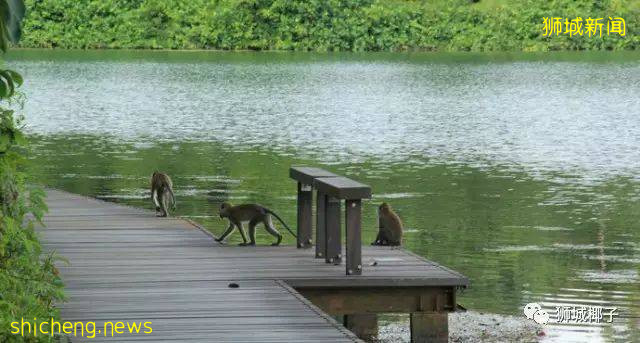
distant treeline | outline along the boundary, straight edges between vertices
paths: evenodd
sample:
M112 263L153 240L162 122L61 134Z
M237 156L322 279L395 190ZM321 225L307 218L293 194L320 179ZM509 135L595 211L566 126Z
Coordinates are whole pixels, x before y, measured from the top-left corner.
M388 51L411 50L490 51L604 50L631 50L640 47L639 31L640 1L606 0L481 0L477 2L465 0L183 0L26 0L27 10L22 47L83 48L224 49L340 51ZM552 16L567 18L603 18L602 36L560 34L559 36L543 37L543 18ZM620 17L626 20L626 37L617 34L606 35L608 17Z

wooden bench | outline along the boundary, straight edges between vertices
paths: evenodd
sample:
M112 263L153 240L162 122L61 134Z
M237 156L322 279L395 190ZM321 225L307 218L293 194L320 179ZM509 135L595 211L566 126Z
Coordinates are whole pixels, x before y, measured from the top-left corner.
M341 200L345 200L346 252L346 275L362 275L361 242L361 200L371 198L371 190L369 186L344 177L326 177L314 179L314 185L318 192L318 204L323 204L322 208L318 207L318 213L324 212L324 225L316 228L318 237L324 235L324 246L320 246L320 242L316 243L325 257L325 262L329 263L340 264L342 260L341 225Z
M334 177L339 176L320 168L300 166L295 166L290 168L290 177L298 181L297 192L297 248L306 248L312 246L312 212L313 190L313 183L316 178ZM324 226L324 211L317 211L316 223L317 227ZM322 257L318 248L319 244L324 245L324 236L322 237L316 237L316 258ZM318 207L320 205L318 200Z

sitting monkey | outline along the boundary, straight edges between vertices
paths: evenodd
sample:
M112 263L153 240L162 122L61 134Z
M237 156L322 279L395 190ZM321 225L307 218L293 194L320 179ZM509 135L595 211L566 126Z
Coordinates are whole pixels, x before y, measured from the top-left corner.
M402 245L403 227L402 221L397 214L393 211L389 205L385 202L380 205L378 210L379 224L379 231L375 240L371 245L380 245L397 246Z
M262 206L254 204L246 204L234 206L228 203L223 203L220 207L219 212L220 218L227 218L229 221L229 225L225 232L220 237L216 239L217 243L223 241L237 227L241 234L243 241L240 246L256 245L255 236L255 228L259 223L263 223L267 232L274 236L278 240L271 246L276 246L280 244L282 236L275 228L272 222L270 214L275 216L295 238L296 236L281 218L274 212ZM242 222L249 221L249 230L250 242L247 241Z

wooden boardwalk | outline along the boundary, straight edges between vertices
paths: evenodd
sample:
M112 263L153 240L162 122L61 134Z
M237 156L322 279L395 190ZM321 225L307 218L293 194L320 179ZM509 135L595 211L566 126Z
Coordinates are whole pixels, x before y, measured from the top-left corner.
M69 260L70 266L59 265L69 300L61 306L62 320L73 321L96 321L96 337L91 339L75 337L72 342L108 340L122 342L136 341L225 342L334 342L359 341L357 337L305 298L295 290L308 289L312 292L330 287L338 290L378 287L459 287L467 284L467 279L453 271L401 250L381 247L364 247L363 252L363 276L344 276L344 266L334 266L314 257L314 249L297 249L292 246L271 247L267 246L251 247L221 246L202 230L185 220L173 218L157 218L152 212L49 189L47 201L50 209L44 220L47 228L41 230L45 249L54 250ZM149 321L153 330L151 334L124 334L108 337L97 333L104 321ZM239 288L229 288L230 283L237 283Z

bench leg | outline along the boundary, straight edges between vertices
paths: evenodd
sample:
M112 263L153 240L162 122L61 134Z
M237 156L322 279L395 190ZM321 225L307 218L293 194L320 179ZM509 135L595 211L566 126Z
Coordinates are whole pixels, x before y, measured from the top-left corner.
M378 333L378 329L377 314L350 314L348 315L344 315L344 326L352 332L359 338L367 342L373 342L377 341Z
M297 212L297 248L305 248L310 246L312 242L312 196L313 194L311 185L306 185L298 182Z
M448 318L446 312L415 312L410 314L410 320L411 342L414 343L448 343Z
M361 243L361 200L345 200L346 224L346 275L362 275Z
M334 198L330 196L325 196L325 237L326 251L325 262L327 263L340 264L342 259L341 248L341 216L340 199Z
M326 196L323 192L317 191L316 208L316 241L315 239L316 258L324 258L326 255L325 224L326 226L325 217L325 212Z

